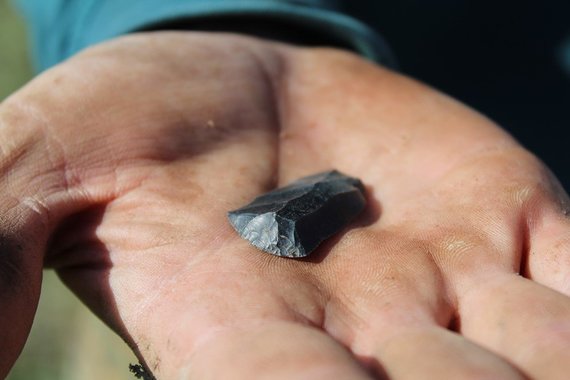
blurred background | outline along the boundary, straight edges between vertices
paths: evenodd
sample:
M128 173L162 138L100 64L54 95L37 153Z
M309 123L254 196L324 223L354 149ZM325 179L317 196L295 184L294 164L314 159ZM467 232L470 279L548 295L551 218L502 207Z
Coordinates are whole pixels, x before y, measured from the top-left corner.
M345 11L373 26L383 34L391 45L403 71L461 100L494 119L546 162L561 180L566 189L570 189L570 157L567 146L570 135L570 4L567 0L520 1L415 0L381 1L354 0L345 2ZM81 305L74 298L48 270L45 277L39 309L31 335L23 354L10 375L8 380L132 379L127 365L135 360L127 347ZM8 5L8 0L0 0L0 101L32 77L23 23Z
M570 0L544 0L540 1L520 0L428 0L355 0L345 2L346 10L380 31L391 45L403 72L421 80L447 93L489 116L512 134L524 145L540 157L555 172L567 191L570 190L570 156L568 147L570 136Z
M23 352L7 379L12 380L103 380L136 379L128 370L129 363L137 363L136 359L124 342L113 333L94 316L64 287L52 271L45 271L40 303L31 334ZM0 0L0 101L27 82L33 75L28 57L26 36L23 22L9 5L7 0Z

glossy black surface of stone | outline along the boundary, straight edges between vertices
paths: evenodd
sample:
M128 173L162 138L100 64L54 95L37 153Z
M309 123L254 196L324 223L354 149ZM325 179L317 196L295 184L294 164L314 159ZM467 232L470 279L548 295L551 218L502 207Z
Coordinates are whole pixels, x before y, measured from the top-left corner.
M294 258L307 256L323 241L342 229L360 213L366 205L365 191L362 182L358 179L345 175L335 170L302 178L286 186L266 193L256 198L248 205L228 213L229 221L240 236L262 251L279 256Z

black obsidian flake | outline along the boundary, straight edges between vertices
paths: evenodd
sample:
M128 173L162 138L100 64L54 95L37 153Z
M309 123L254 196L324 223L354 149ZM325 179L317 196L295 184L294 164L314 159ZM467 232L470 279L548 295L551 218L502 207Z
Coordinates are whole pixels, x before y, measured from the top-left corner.
M246 206L228 213L230 222L240 236L261 250L274 255L293 258L308 256L320 243L343 228L363 210L366 204L365 191L362 183L359 179L347 176L334 170L299 179L287 186L265 193Z

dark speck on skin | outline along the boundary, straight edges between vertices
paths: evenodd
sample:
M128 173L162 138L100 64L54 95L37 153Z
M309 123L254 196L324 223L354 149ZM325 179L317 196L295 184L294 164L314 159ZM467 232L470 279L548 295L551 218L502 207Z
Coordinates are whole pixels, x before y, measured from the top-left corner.
M135 365L131 364L129 366L130 373L131 371L137 379L150 380L156 380L154 376L147 371L146 371L142 365L138 364Z

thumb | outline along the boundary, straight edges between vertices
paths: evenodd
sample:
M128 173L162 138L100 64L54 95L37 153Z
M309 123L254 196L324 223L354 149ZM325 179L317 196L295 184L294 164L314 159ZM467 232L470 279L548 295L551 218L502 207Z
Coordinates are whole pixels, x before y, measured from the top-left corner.
M50 234L65 215L82 206L82 198L70 190L65 173L65 167L51 149L39 122L31 109L7 101L0 105L0 378L5 378L23 348L32 324L40 294L44 256Z
M40 294L41 280L42 275L41 240L45 241L39 227L34 225L41 218L30 209L26 210L22 206L18 206L7 212L0 222L0 371L0 378L4 378L20 353L30 330ZM5 204L2 204L2 212L6 213ZM33 232L38 232L35 236Z

